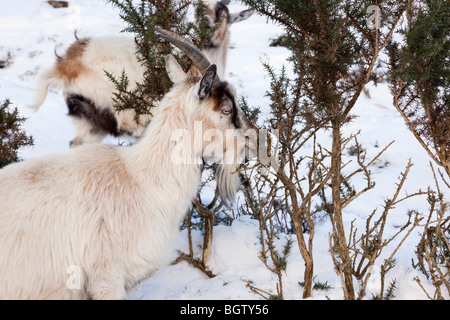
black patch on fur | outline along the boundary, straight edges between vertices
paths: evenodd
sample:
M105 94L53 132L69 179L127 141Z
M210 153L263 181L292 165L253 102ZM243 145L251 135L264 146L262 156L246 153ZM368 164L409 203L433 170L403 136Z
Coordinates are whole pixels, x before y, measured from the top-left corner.
M220 21L221 15L223 15L225 13L226 18L226 22L229 23L230 16L228 7L225 4L221 3L217 3L215 7L215 21L216 23Z
M242 128L242 125L238 116L238 111L237 107L235 103L235 99L233 95L229 89L227 82L220 82L219 86L214 87L211 94L212 98L216 101L215 107L216 111L221 112L222 105L226 102L227 99L231 100L232 106L232 112L231 119L234 126L238 129Z
M68 115L79 118L84 120L90 124L91 128L91 133L96 134L102 133L105 134L110 134L117 137L126 132L119 130L117 121L114 114L110 110L104 109L102 110L96 107L94 103L89 99L77 94L68 94L66 98L66 102L69 110Z

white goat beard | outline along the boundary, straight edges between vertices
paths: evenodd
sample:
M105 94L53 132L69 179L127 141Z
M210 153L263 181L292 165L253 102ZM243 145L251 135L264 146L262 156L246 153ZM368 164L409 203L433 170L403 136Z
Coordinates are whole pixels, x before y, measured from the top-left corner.
M236 171L236 164L218 164L215 171L218 191L224 205L230 208L233 203L234 203L240 184L239 174Z

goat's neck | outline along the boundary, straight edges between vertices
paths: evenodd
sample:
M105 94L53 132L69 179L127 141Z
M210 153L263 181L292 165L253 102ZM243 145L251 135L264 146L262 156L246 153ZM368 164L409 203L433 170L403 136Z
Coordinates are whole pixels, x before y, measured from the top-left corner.
M223 79L225 78L226 63L228 47L229 47L229 34L226 34L224 40L220 41L220 45L207 47L203 50L205 55L211 63L216 64L218 69L217 72L220 78Z
M184 202L189 203L197 192L203 165L201 153L192 155L191 160L186 163L182 161L177 163L174 153L180 147L179 142L171 139L174 132L184 129L186 133L192 132L181 111L178 114L175 107L169 109L163 110L155 115L144 136L140 142L130 148L127 162L130 170L137 181L142 185L145 190L152 190L164 195L173 202ZM190 139L186 139L185 143L189 143Z

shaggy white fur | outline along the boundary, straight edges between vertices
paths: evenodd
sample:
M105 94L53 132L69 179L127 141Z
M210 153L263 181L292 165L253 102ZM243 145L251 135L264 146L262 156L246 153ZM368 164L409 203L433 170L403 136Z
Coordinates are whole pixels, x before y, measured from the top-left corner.
M182 142L169 139L172 133L181 128L189 133L193 132L194 123L201 121L205 128L212 128L225 135L225 130L236 130L239 137L238 146L232 147L242 153L246 138L241 130L237 130L232 120L232 114L226 115L221 111L235 104L234 97L221 95L214 86L203 99L199 99L199 92L205 92L206 78L214 78L215 66L211 65L202 79L185 75L174 58L170 56L167 60L167 67L175 85L163 99L157 108L153 119L142 139L131 147L114 147L97 144L87 144L60 154L9 165L0 171L0 299L125 299L128 290L167 262L172 245L179 229L179 225L197 191L202 170L204 145L200 144L200 148L184 147L192 152L193 163L173 163L172 153L177 144ZM238 186L233 166L227 165L220 169L222 197L232 199ZM248 129L250 125L241 111L237 108L238 117L243 129ZM233 92L227 83L221 82L221 91ZM220 159L213 159L221 167ZM185 144L193 139L183 139Z

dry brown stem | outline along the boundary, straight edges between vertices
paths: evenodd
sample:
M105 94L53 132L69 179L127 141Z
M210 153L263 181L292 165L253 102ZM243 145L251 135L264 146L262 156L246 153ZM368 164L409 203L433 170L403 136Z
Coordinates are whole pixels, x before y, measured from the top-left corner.
M435 299L440 300L444 299L442 292L442 287L446 289L450 296L450 259L449 255L450 245L449 241L450 233L450 217L446 215L448 209L448 205L445 201L432 163L430 161L430 165L436 185L436 193L429 192L428 200L430 207L422 235L416 250L417 262L412 259L412 263L413 267L417 268L430 280L435 289L434 293L432 297L427 292L421 284L418 278L415 280L426 294L429 299Z

